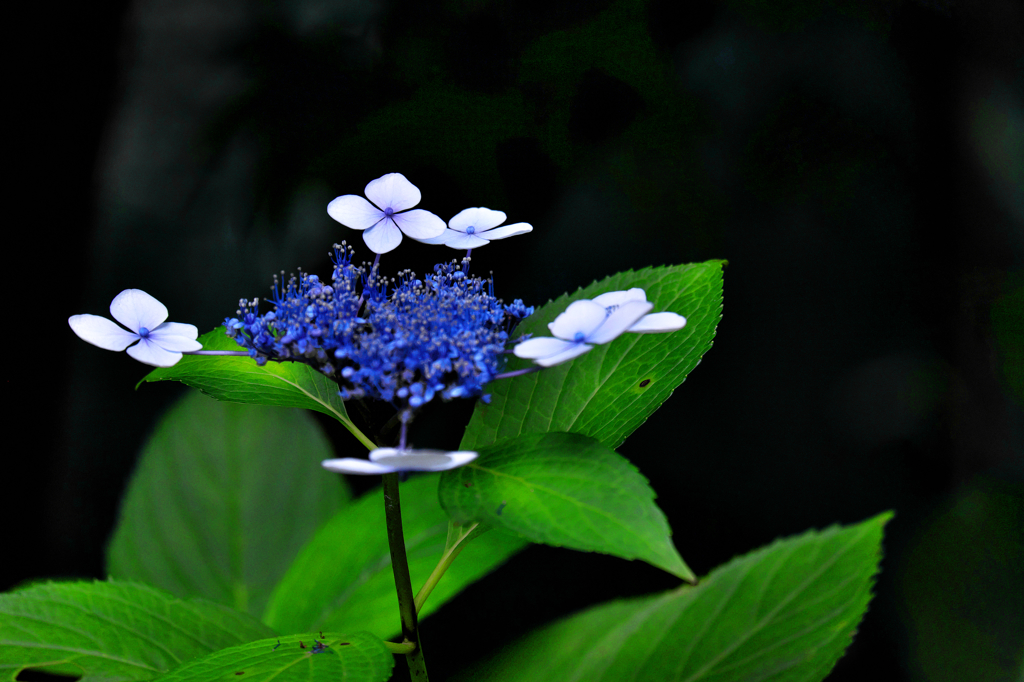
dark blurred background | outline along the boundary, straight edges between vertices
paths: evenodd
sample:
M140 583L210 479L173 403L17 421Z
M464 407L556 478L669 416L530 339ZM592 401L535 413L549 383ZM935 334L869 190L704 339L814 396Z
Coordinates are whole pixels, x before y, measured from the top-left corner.
M422 206L447 219L466 206L486 205L533 224L535 232L477 250L473 268L495 271L497 294L537 304L619 270L726 257L724 312L714 346L676 394L620 448L652 481L684 557L699 574L778 537L895 509L874 601L854 643L829 680L1020 680L1024 625L1024 8L1011 0L670 1L328 0L122 0L117 2L26 5L12 15L18 55L9 61L17 126L7 128L15 182L7 201L16 316L9 320L7 485L4 589L32 577L103 577L103 549L140 444L182 387L156 383L133 390L145 367L77 340L64 321L74 313L106 314L111 298L126 287L142 288L168 305L172 319L210 330L235 310L239 298L265 295L272 273L299 268L327 274L329 244L346 238L368 255L358 235L328 219L326 204L386 172L401 171L423 191ZM595 602L672 587L671 576L635 562L536 546L428 619L422 636L433 676L457 673L459 656L487 657L503 640ZM463 405L433 409L413 427L418 443L454 447L470 410ZM422 271L457 252L406 240L383 264ZM340 454L355 450L349 434L324 421ZM34 354L33 324L45 320L44 359Z

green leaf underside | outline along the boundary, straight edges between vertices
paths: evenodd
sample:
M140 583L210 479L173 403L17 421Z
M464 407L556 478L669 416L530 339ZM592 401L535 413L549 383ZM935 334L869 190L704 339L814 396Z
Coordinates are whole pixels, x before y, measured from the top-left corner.
M146 584L111 582L44 583L0 595L0 676L13 681L24 668L38 668L53 674L82 676L84 680L102 680L109 682L152 679L187 661L223 648L274 635L272 630L252 617L215 603L197 599L185 601Z
M294 635L251 642L219 651L189 662L158 678L162 682L213 682L218 680L270 682L382 682L390 678L395 658L379 638L363 631L346 635L325 631L323 641L327 645L324 650L314 653L315 638L319 639L319 633Z
M331 445L311 415L302 411L221 403L191 391L164 416L144 447L122 505L120 520L107 551L108 573L115 578L140 580L184 597L200 596L260 616L274 587L307 540L348 501L350 495L344 483L320 467L321 460L332 457Z
M466 466L443 473L439 493L442 505L456 523L480 522L488 526L503 528L521 535L534 542L643 560L687 580L695 578L674 547L666 518L654 502L655 494L646 480L629 461L592 438L571 433L526 434L482 449L478 458Z
M338 630L364 629L386 638L399 634L398 606L385 529L384 500L378 487L357 500L324 525L301 552L273 594L263 617L264 621L282 632L294 632L320 628ZM437 502L437 474L417 475L400 485L404 533L413 588L418 591L441 558L447 538L448 518ZM524 540L504 533L486 533L470 541L435 588L420 615L424 618L468 585L496 568L528 543Z
M744 682L748 681L813 682L824 679L849 645L871 598L871 587L879 564L882 529L892 514L886 513L853 526L830 528L779 541L718 567L698 585L641 598L604 604L532 632L462 678L466 680L521 680L533 682Z
M261 368L252 358L241 356L207 356L186 355L172 367L155 369L142 380L147 382L169 380L179 381L221 401L227 402L310 409L326 414L343 423L350 422L336 383L303 363L295 362L269 362ZM199 337L204 350L244 350L226 335L225 328L221 326Z
M528 333L538 336L551 336L548 325L575 300L592 299L602 293L638 287L643 288L655 312L675 312L687 318L687 325L677 332L653 334L626 334L567 363L530 374L495 382L488 387L491 403L478 402L459 449L477 450L494 442L526 433L565 431L592 436L614 450L667 399L709 349L721 314L723 260L703 263L659 267L619 273L571 294L562 296L538 309L517 328L515 337ZM529 367L533 362L512 357L506 371Z

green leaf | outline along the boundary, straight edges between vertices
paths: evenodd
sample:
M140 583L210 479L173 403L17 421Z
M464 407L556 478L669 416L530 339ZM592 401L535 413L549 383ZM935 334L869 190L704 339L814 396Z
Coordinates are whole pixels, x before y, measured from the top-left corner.
M515 532L534 542L614 555L627 559L638 558L692 582L696 578L679 555L670 539L671 531L663 513L654 503L655 493L631 463L593 438L571 433L528 434L482 449L478 458L466 466L443 473L439 490L441 504L456 523L478 522Z
M142 452L122 505L121 517L107 552L109 575L144 581L183 597L202 596L258 616L263 611L271 591L317 527L344 506L350 494L342 481L322 469L320 461L332 456L329 442L311 415L303 411L220 403L191 391L163 417Z
M44 583L0 595L0 670L10 674L2 679L14 680L25 668L38 668L53 674L80 676L86 681L102 679L106 682L152 679L182 663L222 648L273 635L273 630L251 617L218 604L197 599L185 601L147 585L111 582Z
M395 659L381 640L365 632L344 635L328 631L320 641L326 643L326 648L314 650L317 634L289 636L252 642L219 651L189 662L159 678L160 682L213 682L217 680L248 682L383 682L390 678Z
M824 679L849 645L871 597L871 586L878 567L883 527L892 514L886 513L854 526L829 528L782 540L718 567L699 584L641 598L604 604L531 633L462 678L468 680L522 680L532 682L618 682L626 679L635 682L746 682L752 680L779 682L810 682Z
M491 403L478 402L459 449L475 451L497 441L527 433L574 432L590 436L615 449L667 399L709 349L721 314L723 260L703 263L660 267L619 273L569 295L564 295L540 308L517 328L515 335L530 333L536 336L550 336L547 325L573 301L593 298L602 293L639 287L644 289L656 312L675 312L687 318L687 325L677 332L654 334L624 334L610 343L598 346L575 360L534 373L495 382L489 386ZM512 357L506 371L532 366L530 362Z
M338 384L306 365L296 362L269 362L260 368L252 358L240 356L207 356L186 355L172 367L154 369L142 380L148 382L170 380L178 381L195 388L216 399L225 402L311 409L329 415L347 426L351 425L344 403L338 394ZM234 340L226 336L225 328L221 326L198 338L204 350L241 350Z
M400 633L397 600L386 533L383 498L379 488L368 493L330 520L304 548L273 594L262 620L283 632L297 632L318 628L342 630L365 629L386 638ZM437 502L437 475L420 475L400 485L403 525L413 588L422 586L442 556L448 532L448 518ZM425 617L472 582L492 571L527 544L524 540L501 533L485 533L468 544L431 594L419 616Z

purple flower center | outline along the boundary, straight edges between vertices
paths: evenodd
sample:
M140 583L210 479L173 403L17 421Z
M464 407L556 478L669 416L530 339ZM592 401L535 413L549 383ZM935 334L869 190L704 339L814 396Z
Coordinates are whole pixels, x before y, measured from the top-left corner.
M475 233L475 231L476 231L474 226L471 225L466 228L466 233L471 235Z
M384 210L384 215L389 218L393 216L394 210L390 207L386 207Z
M583 343L586 337L584 333L582 332L576 332L573 339L575 343Z
M138 331L138 335L142 338L146 338L150 334L150 330L148 328L144 327L140 327Z

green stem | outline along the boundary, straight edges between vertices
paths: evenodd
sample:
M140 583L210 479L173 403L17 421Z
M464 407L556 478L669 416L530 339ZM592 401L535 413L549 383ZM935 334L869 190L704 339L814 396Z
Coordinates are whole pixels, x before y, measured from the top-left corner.
M405 655L411 678L414 682L427 682L428 678L419 638L416 606L413 595L402 526L398 473L382 475L388 538L399 606L399 611L404 642L412 645L412 650Z
M403 654L408 654L415 650L415 646L412 642L407 642L398 643L386 641L384 643L390 652L396 655Z
M459 534L454 543L449 543L437 565L415 598L415 604L417 615L421 610L423 605L444 574L465 546L473 532L480 524L475 523L464 530L460 528ZM452 529L450 527L450 538Z

